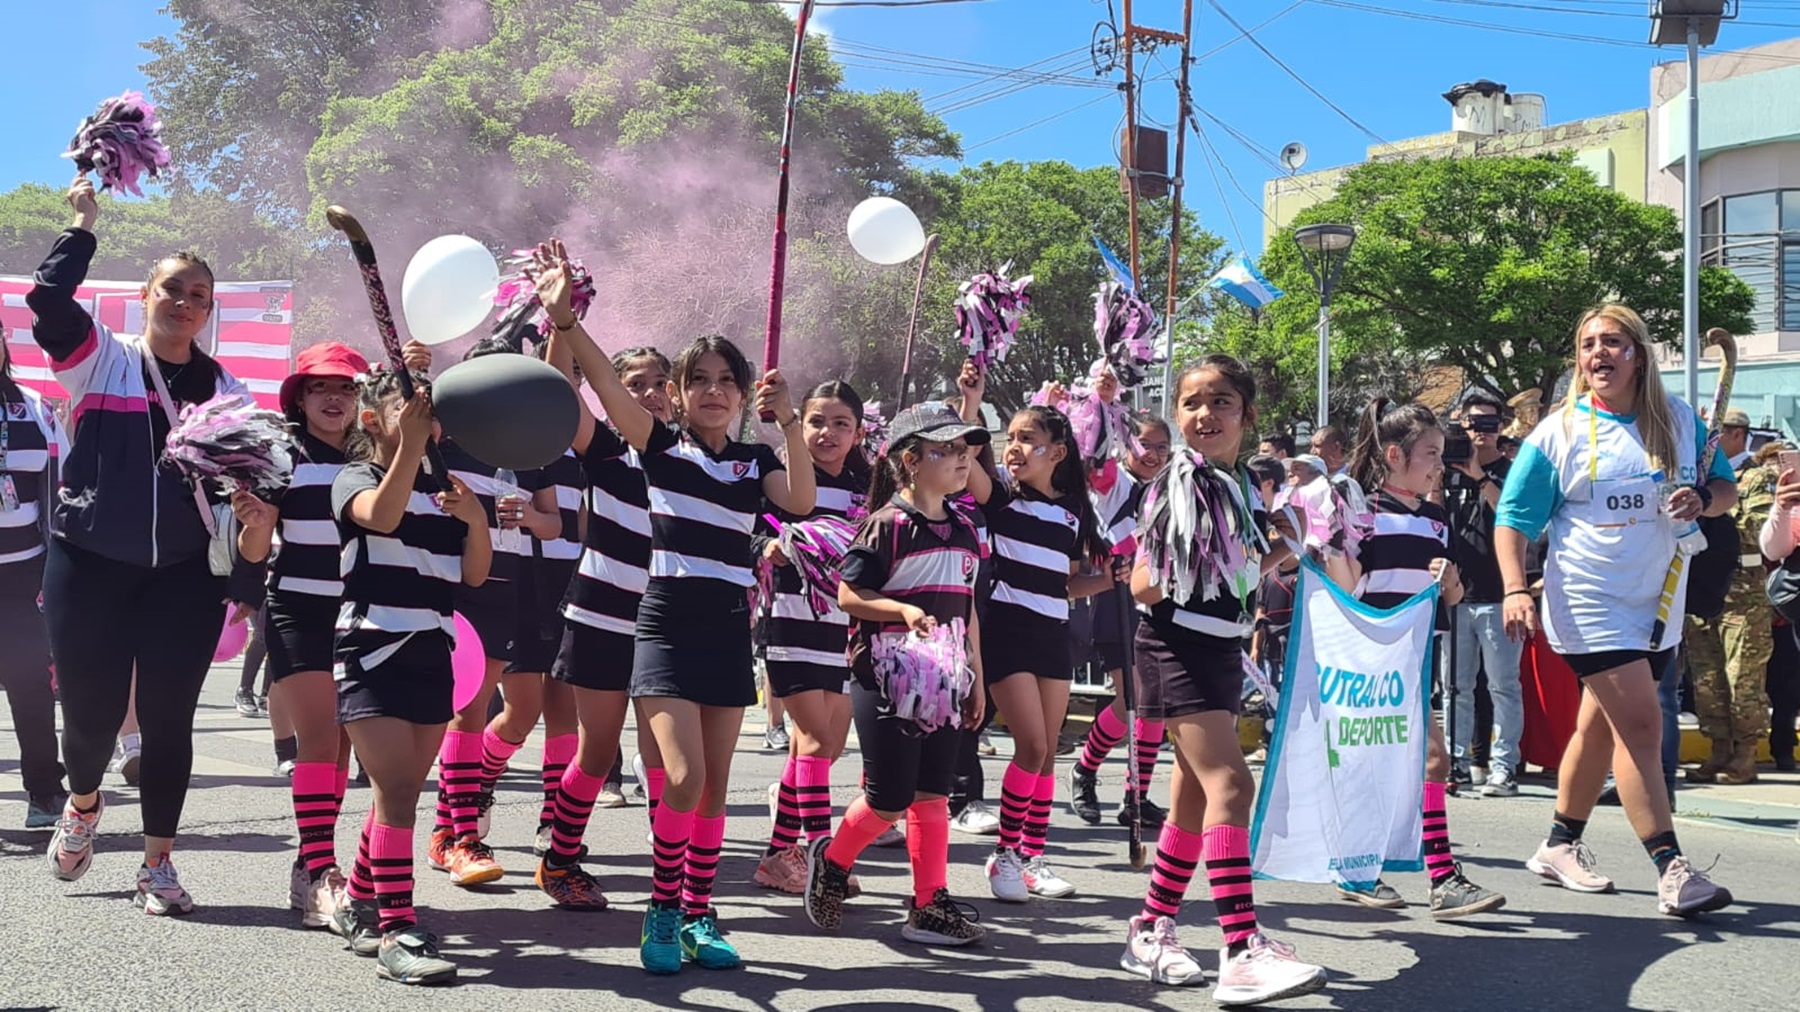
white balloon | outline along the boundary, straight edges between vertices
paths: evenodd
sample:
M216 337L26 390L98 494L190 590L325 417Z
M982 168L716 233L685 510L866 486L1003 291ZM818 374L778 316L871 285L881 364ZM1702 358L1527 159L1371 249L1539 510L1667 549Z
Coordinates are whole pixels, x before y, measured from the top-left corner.
M885 265L899 264L918 255L924 249L925 235L921 224L911 209L899 201L888 197L872 197L860 203L849 216L847 230L850 243L859 255L872 262Z
M493 310L492 298L500 280L497 262L485 246L468 236L446 235L430 240L416 252L405 270L401 293L402 309L410 336L428 345L442 344L464 336L483 324Z

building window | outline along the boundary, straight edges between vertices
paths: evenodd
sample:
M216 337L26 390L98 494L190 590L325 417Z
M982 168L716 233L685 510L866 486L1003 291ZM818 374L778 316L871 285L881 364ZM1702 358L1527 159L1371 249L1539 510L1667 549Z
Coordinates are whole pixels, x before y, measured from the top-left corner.
M1721 248L1723 244L1723 205L1721 201L1715 200L1704 205L1701 209L1701 238L1702 264L1708 266L1721 266ZM1796 201L1798 211L1800 209L1800 201Z
M1741 278L1752 290L1756 300L1750 316L1757 333L1776 331L1778 319L1784 327L1790 316L1783 304L1790 294L1783 283L1783 273L1791 273L1800 288L1800 258L1793 265L1794 271L1786 272L1783 227L1784 219L1800 222L1800 194L1795 192L1791 210L1783 209L1782 193L1771 191L1726 197L1723 201L1722 241L1718 260ZM1791 315L1800 323L1800 301ZM1793 234L1800 242L1800 229ZM1791 294L1800 300L1800 290Z

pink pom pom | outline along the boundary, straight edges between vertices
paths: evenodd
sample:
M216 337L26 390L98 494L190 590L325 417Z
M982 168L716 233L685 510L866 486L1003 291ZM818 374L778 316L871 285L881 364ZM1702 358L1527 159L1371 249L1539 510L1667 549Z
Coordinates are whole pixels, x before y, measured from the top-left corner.
M102 101L95 113L82 120L63 157L73 159L81 173L96 172L100 179L102 190L119 189L141 196L138 180L142 174L154 179L171 163L170 154L160 141L161 123L152 104L139 92L129 91L120 96Z
M1105 361L1123 388L1133 388L1143 382L1154 359L1153 341L1158 331L1159 322L1154 309L1136 293L1111 280L1101 284L1095 294L1095 334Z
M538 272L534 264L533 249L516 249L502 262L512 272L502 277L494 295L497 317L494 332L498 334L511 334L516 328L528 324L536 329L541 337L547 339L553 328L548 313L542 306L536 290ZM572 287L571 308L578 319L583 319L597 297L597 289L591 274L580 260L572 258L569 262L570 282Z
M1004 359L1016 336L1022 317L1029 307L1031 299L1025 290L1033 279L1030 274L1014 281L1007 278L1006 273L1011 267L1010 261L993 273L980 274L960 286L955 308L960 340L968 350L969 358L984 371Z

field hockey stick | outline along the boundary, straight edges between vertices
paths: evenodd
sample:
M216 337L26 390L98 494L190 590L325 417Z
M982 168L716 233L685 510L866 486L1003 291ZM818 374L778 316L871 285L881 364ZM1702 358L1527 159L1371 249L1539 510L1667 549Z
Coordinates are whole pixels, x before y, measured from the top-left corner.
M769 300L762 367L765 372L776 369L778 364L788 240L787 225L790 185L790 156L795 121L802 53L806 30L814 7L814 0L802 0L796 19L796 29L790 62L778 174L778 185ZM761 422L770 423L777 421L774 412L761 413Z
M376 324L376 328L391 367L397 372L403 398L409 400L416 394L411 372L405 364L402 347L378 265L374 247L361 223L346 209L333 205L326 209L326 221L335 229L343 233L349 242L359 270ZM442 459L436 440L427 440L426 452L432 479L442 491L450 491L449 470Z
M1734 337L1722 328L1712 328L1707 335L1707 343L1720 347L1722 360L1717 379L1705 446L1698 463L1697 484L1704 485L1707 481L1719 448L1723 418L1730 401L1738 355L1737 343ZM1687 558L1678 550L1665 577L1650 638L1650 651L1659 651L1672 613L1675 598Z
M1115 585L1120 635L1124 642L1122 673L1119 689L1124 702L1124 720L1127 732L1127 790L1125 795L1128 815L1128 861L1133 868L1142 869L1146 862L1146 855L1142 837L1141 812L1141 798L1136 789L1137 748L1136 697L1133 679L1133 652L1131 639L1129 635L1131 603L1129 584L1122 582Z

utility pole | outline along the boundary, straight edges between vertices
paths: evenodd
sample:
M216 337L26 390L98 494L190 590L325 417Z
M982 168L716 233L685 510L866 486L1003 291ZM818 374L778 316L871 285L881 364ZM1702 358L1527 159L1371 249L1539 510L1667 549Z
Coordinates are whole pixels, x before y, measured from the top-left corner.
M1189 77L1192 59L1193 0L1184 0L1184 9L1178 89L1177 139L1171 186L1171 220L1169 266L1164 325L1167 335L1168 347L1163 373L1163 390L1164 414L1173 417L1172 406L1175 391L1171 390L1175 349L1175 331L1178 309L1177 299L1180 276L1180 249L1186 137L1191 108Z
M1126 133L1122 160L1127 186L1129 234L1128 263L1134 285L1140 278L1140 243L1138 205L1140 192L1137 165L1136 83L1134 69L1136 27L1133 22L1133 0L1123 0L1123 55Z

